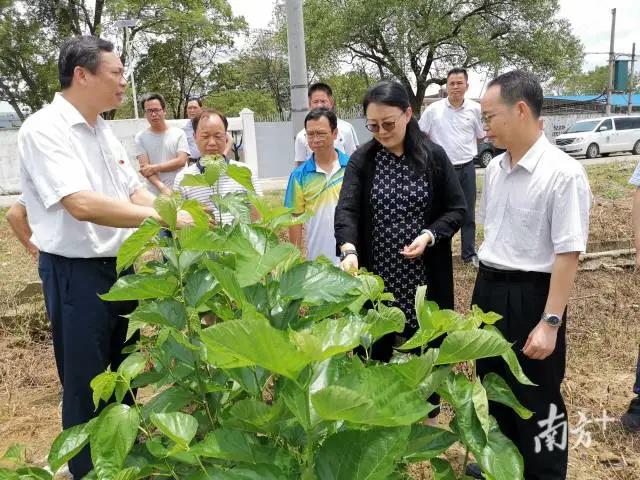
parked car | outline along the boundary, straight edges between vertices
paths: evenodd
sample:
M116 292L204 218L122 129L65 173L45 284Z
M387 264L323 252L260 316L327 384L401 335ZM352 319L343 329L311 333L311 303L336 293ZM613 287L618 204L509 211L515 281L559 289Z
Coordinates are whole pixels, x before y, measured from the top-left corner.
M636 155L640 155L640 116L610 116L578 121L555 139L556 147L573 156L584 155L589 159L601 156L606 156L612 153L629 151Z
M474 159L474 163L482 167L486 167L488 165L492 158L506 151L496 147L488 141L484 141L478 145L478 152Z

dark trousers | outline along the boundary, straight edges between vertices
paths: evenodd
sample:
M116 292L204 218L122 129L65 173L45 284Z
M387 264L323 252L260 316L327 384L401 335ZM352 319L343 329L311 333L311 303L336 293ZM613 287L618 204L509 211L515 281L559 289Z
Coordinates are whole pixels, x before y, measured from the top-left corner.
M566 409L560 390L560 386L565 374L566 349L564 324L560 327L554 352L544 360L531 360L521 352L530 333L539 322L545 306L549 288L550 274L530 272L503 272L480 265L471 303L478 305L482 310L496 312L504 317L496 325L513 347L524 372L537 386L521 385L510 372L501 357L477 360L477 372L481 377L490 372L495 372L505 379L521 403L535 414L529 419L524 421L510 408L490 401L490 414L495 417L502 432L514 442L523 456L526 480L558 480L566 478L568 455L568 439L569 429ZM537 422L545 422L555 411L554 420L548 424Z
M69 258L42 252L39 258L39 273L42 280L46 307L51 326L57 370L63 387L62 422L64 429L86 422L98 414L101 408L96 411L92 399L90 381L110 365L112 372L116 370L125 356L121 353L125 343L128 321L121 316L132 313L138 302L104 302L97 295L107 292L116 280L115 258L79 259ZM76 479L82 478L93 468L88 446L69 462L69 469ZM138 339L134 337L129 342L133 342Z
M454 167L464 194L467 206L467 210L461 230L461 256L463 260L469 260L476 254L475 245L476 226L475 223L476 185L476 176L474 162L471 161L463 165Z
M633 391L636 395L640 396L640 346L637 360L636 371L635 381L633 389Z

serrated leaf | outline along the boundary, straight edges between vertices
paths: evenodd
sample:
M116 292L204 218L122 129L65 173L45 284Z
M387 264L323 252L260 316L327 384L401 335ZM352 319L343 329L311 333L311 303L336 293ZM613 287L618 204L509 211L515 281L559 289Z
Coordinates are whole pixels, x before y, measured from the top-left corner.
M174 387L162 391L149 400L142 408L142 415L147 420L152 413L165 413L182 409L194 401L194 393L179 386L172 386Z
M327 302L339 302L351 295L351 291L359 287L360 283L357 279L333 266L319 263L306 262L294 266L283 274L280 280L280 296L295 299L302 299L306 302L312 303Z
M140 419L136 410L128 405L118 404L111 404L102 411L90 433L91 456L97 478L100 480L113 478L124 466L124 462L134 443L137 435Z
M484 376L482 380L482 385L484 386L488 400L494 401L510 407L523 419L530 419L533 413L522 405L518 400L505 380L497 374L492 372Z
M171 231L176 231L177 215L177 211L178 211L175 198L172 196L159 195L154 202L154 208Z
M439 455L447 450L451 445L457 441L456 435L449 431L444 429L420 424L415 424L411 426L411 432L408 439L407 447L403 455L403 459L410 463L419 462L429 460Z
M181 183L181 186L190 187L209 187L210 185L205 178L204 174L185 174Z
M118 274L123 270L131 266L137 260L139 256L147 250L151 241L158 234L162 227L155 219L147 218L134 233L127 238L118 251L116 265L116 270Z
M165 275L133 274L119 278L107 293L99 295L102 300L109 301L120 301L150 299L154 299L172 297L177 289L178 281L173 275Z
M166 299L140 305L131 313L127 316L131 322L136 322L149 325L168 326L180 330L185 327L187 315L184 305L172 299Z
M184 289L184 298L189 306L196 308L204 303L217 292L218 282L211 272L207 270L197 270L196 272L190 273L187 277Z
M228 164L226 171L227 176L231 178L250 192L255 193L255 189L252 182L252 173L250 169L244 166L237 165L233 164Z

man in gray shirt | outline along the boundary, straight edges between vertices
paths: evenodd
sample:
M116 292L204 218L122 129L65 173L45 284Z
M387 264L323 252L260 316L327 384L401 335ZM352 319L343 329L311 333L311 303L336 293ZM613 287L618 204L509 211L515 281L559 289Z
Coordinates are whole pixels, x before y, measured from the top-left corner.
M168 126L165 120L165 101L163 95L152 93L145 96L142 101L142 106L150 127L138 133L135 138L136 149L135 154L140 166L140 174L147 179L151 192L158 194L170 194L176 175L187 163L190 151L185 133L182 129Z

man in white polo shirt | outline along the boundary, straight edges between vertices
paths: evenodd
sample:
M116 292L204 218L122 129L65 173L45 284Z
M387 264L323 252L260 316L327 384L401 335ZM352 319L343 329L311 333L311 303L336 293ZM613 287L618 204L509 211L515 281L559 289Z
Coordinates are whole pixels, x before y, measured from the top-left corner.
M477 141L485 137L480 118L480 105L472 100L465 99L464 95L468 89L468 75L465 69L459 68L454 68L447 73L447 98L435 102L427 107L420 119L419 123L421 130L427 134L431 140L443 147L453 165L463 190L467 205L467 210L465 219L461 229L461 258L466 263L473 263L477 268L477 257L475 247L475 231L476 176L473 158L477 153Z
M359 144L355 130L350 123L338 118L337 121L337 133L334 143L335 148L344 153L348 157L358 148ZM318 82L311 85L308 90L308 98L310 110L321 108L325 108L331 110L335 110L335 103L331 87L327 83ZM309 145L306 135L306 130L302 128L295 138L294 153L295 166L299 166L311 156L313 152Z
M90 381L109 366L115 372L124 357L122 353L127 330L127 320L123 317L136 307L137 302L104 302L97 296L108 291L116 279L116 255L121 245L137 226L148 217L160 218L152 206L155 198L144 188L130 164L124 149L100 113L119 107L124 99L126 85L123 66L111 43L96 37L85 36L68 39L61 48L58 65L62 93L56 95L51 104L26 119L18 134L18 154L20 162L22 187L33 243L39 250L39 273L42 280L47 312L51 325L57 369L63 387L62 422L65 429L88 421L97 414L93 405ZM76 479L82 478L93 468L88 446L69 462L70 471Z
M487 166L478 219L484 226L484 240L478 252L480 264L472 299L483 311L494 311L503 317L496 325L513 348L525 374L535 385L524 385L516 380L500 357L477 360L477 371L480 378L494 372L504 378L519 401L534 414L527 420L521 418L511 408L490 401L490 413L495 417L502 432L515 443L524 458L524 478L532 480L562 480L566 479L568 444L567 413L560 389L564 376L566 355L565 326L567 305L574 283L580 252L586 251L591 193L586 172L580 164L549 142L538 126L543 100L542 87L531 73L515 70L499 76L491 82L481 102L483 119L488 138L498 147L506 149L505 153L497 157ZM544 430L558 425L553 441L549 442Z

